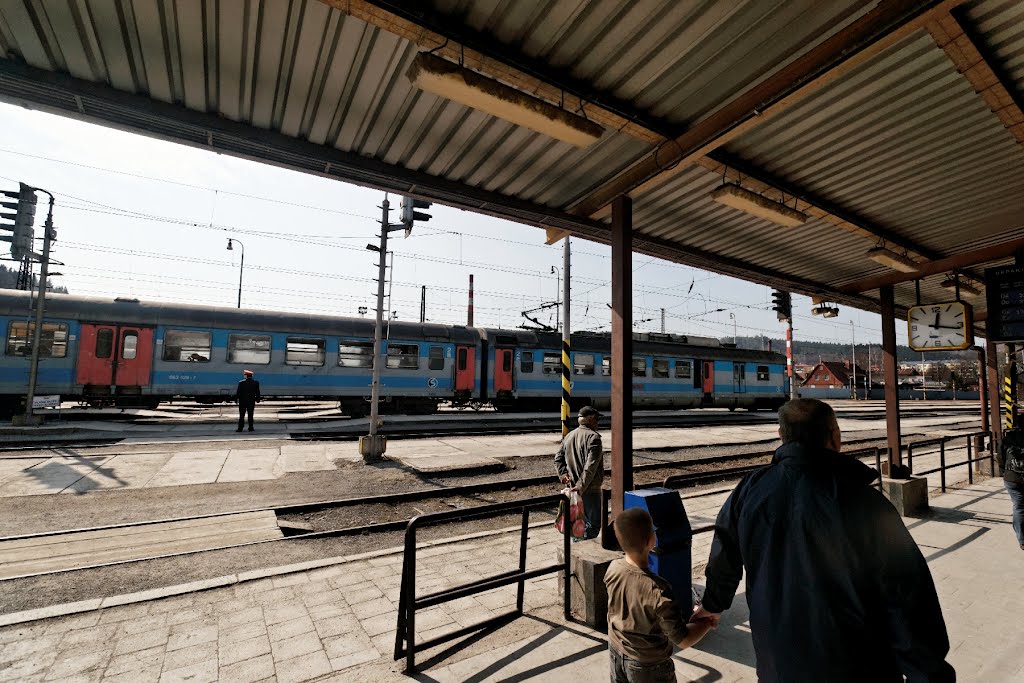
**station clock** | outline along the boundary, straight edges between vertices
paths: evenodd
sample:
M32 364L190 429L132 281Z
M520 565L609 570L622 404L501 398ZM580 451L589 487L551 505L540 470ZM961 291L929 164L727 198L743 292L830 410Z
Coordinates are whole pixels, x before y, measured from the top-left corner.
M959 301L947 302L913 307L908 310L908 335L909 345L913 350L922 352L966 349L973 344L973 311L969 304Z

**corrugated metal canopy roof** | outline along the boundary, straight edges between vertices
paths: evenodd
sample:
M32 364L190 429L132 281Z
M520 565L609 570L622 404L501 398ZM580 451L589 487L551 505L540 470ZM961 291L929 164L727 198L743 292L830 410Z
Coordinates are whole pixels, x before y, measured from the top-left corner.
M876 300L852 290L865 279L889 272L863 256L881 240L925 262L1024 237L1024 113L1024 0L859 0L693 1L544 0L539 2L354 0L242 1L79 0L73 3L7 0L0 11L0 98L322 175L428 198L526 223L563 228L590 239L607 240L606 201L618 191L635 197L636 250L748 279L874 309ZM426 49L567 109L581 111L606 129L599 141L582 149L415 88L404 75L417 52ZM792 202L813 216L804 226L788 230L714 203L707 194L722 182L722 172L758 192ZM934 276L924 280L924 297L949 298ZM913 285L900 284L896 291L901 307L914 303Z

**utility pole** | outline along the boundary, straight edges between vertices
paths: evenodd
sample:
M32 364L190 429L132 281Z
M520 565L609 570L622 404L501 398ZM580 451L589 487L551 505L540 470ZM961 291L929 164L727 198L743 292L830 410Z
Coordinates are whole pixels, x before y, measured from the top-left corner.
M873 387L872 370L872 354L870 341L867 345L867 353L868 357L867 360L868 384L866 396L866 400L870 400L870 393Z
M793 326L792 317L787 319L786 340L787 374L790 381L790 399L792 400L796 398L795 376L794 371L792 338L793 336Z
M856 401L858 397L857 390L856 354L855 331L854 321L850 320L851 328L851 338L852 360L853 397Z
M40 347L45 306L45 298L51 243L55 235L52 222L54 201L54 196L47 191L38 189L49 196L48 214L44 224L44 245L40 268L36 306L28 389L26 399L26 406L25 423L31 426L34 422L34 415L33 404L37 385Z
M563 256L562 300L564 305L562 311L563 315L562 330L562 403L561 407L562 437L566 436L570 430L571 367L570 362L570 290L571 255L570 238L567 234L564 239Z
M661 321L661 333L665 334L666 330L666 311L665 307L660 309Z
M474 327L474 275L470 273L469 278L468 303L467 320L467 327Z
M420 322L423 323L425 322L426 307L426 286L421 286L421 295L420 318Z

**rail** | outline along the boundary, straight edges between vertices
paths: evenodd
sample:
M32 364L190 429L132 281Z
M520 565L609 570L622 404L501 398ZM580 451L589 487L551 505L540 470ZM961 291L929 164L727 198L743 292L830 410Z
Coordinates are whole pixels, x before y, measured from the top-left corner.
M995 476L995 457L991 431L979 431L961 435L939 437L910 443L907 447L907 465L911 472L918 476L925 476L929 474L940 473L940 488L942 492L946 492L946 471L956 467L967 466L968 474L968 483L973 485L974 473L974 464L989 460L990 474ZM914 450L938 445L939 467L915 473L913 467ZM966 439L967 460L947 465L946 458L946 444L961 439ZM978 457L974 457L983 450L987 450L989 454ZM987 438L989 447L984 446Z
M563 606L565 619L569 621L571 609L570 581L571 525L565 523L563 531L563 562L530 570L526 569L530 509L547 508L564 502L568 511L569 500L563 493L536 498L493 504L467 510L456 510L420 515L409 520L406 528L402 578L394 655L396 661L406 656L406 674L416 674L415 656L417 652L457 639L484 629L503 625L523 615L525 581L548 574L563 572ZM519 565L517 569L423 596L416 597L416 532L419 527L439 524L457 519L493 517L522 510L522 523L519 552ZM415 611L513 584L518 584L516 610L418 643L415 636Z

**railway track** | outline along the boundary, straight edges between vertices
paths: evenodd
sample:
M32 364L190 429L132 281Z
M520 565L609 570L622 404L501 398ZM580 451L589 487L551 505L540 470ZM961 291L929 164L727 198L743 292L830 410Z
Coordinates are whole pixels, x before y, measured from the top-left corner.
M374 534L404 529L410 518L425 511L421 508L461 510L455 521L473 519L474 508L494 502L549 494L559 486L555 476L544 475L359 497L319 501L104 526L53 531L0 538L0 580L29 577L110 566L216 550L290 541ZM768 450L743 454L635 465L637 487L657 485L669 474L681 475L675 486L679 488L738 478L764 465L772 454ZM281 530L279 534L256 533L256 524L266 533L271 523ZM223 524L232 528L230 534L218 536L216 529ZM190 536L194 547L181 547L181 535ZM232 535L250 539L243 542L231 542ZM355 523L337 524L348 515ZM729 467L715 466L732 462L740 463Z

